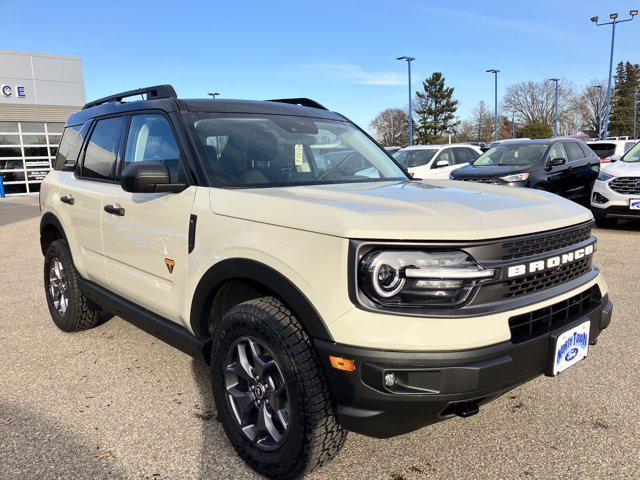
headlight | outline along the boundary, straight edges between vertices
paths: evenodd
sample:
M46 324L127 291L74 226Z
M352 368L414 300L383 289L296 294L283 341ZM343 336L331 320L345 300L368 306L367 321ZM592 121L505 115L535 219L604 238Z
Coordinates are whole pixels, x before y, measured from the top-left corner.
M480 280L494 277L494 270L481 268L467 253L460 251L423 251L373 250L362 258L358 267L358 285L361 291L369 300L384 306L411 306L415 307L436 306L454 306L465 301L473 288Z
M500 177L502 181L510 182L526 181L529 177L529 173L521 173L519 174L515 174L502 177Z
M597 180L605 182L614 177L613 175L610 175L601 171L598 176L597 179Z

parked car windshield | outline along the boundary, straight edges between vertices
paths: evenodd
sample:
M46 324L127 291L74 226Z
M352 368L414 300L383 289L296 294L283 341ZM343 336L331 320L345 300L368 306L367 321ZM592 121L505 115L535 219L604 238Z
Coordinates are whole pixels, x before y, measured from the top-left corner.
M503 144L492 147L471 163L475 166L488 166L507 165L520 166L536 164L541 162L548 145L535 143L537 144L525 144L513 145Z
M349 122L323 119L279 115L194 113L191 120L208 176L214 185L229 187L264 187L293 185L407 180L405 173L392 159L362 132Z
M414 149L410 150L401 150L393 155L396 160L407 168L417 167L425 165L430 161L438 150L436 149Z
M625 162L633 163L638 162L640 162L640 142L638 142L637 144L626 153L622 159Z

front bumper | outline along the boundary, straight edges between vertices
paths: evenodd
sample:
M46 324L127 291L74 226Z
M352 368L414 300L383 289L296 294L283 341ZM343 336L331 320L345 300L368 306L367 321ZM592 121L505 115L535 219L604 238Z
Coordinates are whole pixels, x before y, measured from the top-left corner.
M609 183L612 179L605 181L596 180L591 195L591 207L602 216L614 218L640 219L640 210L632 210L629 208L631 199L639 199L640 195L629 195L617 193L609 187ZM603 197L607 202L596 201L596 194Z
M326 369L331 390L337 405L338 420L346 429L369 436L385 438L407 433L453 416L468 416L477 413L479 407L518 385L546 372L551 354L550 336L575 326L587 320L591 321L590 340L594 345L599 335L610 323L613 306L606 294L593 309L571 319L560 328L517 344L509 341L485 347L467 350L435 352L418 352L377 350L352 347L319 340L315 343ZM333 369L328 361L331 355L356 360L356 371L349 372ZM393 371L397 382L391 387L385 386L385 375Z

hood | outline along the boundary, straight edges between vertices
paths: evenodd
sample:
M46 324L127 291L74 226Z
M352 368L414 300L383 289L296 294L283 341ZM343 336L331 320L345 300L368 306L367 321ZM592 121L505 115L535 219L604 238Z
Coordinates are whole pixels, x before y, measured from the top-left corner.
M625 162L619 160L619 161L608 164L602 168L602 172L615 176L640 176L640 162Z
M456 170L455 177L460 178L490 178L503 176L526 172L531 172L543 168L540 164L527 165L523 166L506 165L498 166L475 166L470 164Z
M506 187L442 180L432 180L421 182L382 182L245 189L210 189L210 205L215 214L346 238L401 240L476 240L505 237L549 230L588 221L593 217L588 210L574 203L552 194L531 189Z

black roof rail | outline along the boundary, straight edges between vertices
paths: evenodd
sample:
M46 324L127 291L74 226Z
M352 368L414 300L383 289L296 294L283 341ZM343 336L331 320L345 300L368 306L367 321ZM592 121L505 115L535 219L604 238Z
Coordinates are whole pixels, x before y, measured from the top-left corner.
M320 109L325 110L329 110L319 103L311 99L307 98L284 98L282 99L272 99L267 101L285 103Z
M111 102L121 102L124 98L147 94L147 100L165 98L177 98L176 90L170 85L166 84L164 85L160 85L147 87L128 91L119 93L98 99L88 103L83 106L83 110L92 107Z

